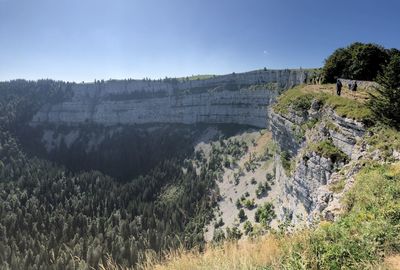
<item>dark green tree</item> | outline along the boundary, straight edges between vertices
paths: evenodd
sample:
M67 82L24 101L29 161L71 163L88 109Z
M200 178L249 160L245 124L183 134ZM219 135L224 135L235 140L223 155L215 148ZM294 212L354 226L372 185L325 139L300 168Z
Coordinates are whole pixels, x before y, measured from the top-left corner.
M386 50L380 45L368 43L368 44L357 42L345 48L340 48L334 51L334 53L327 58L324 65L322 73L323 75L324 81L330 83L335 82L336 78L346 78L360 80L374 80L378 74L378 73L382 71L383 67L389 59L390 50Z
M339 77L349 77L349 70L351 55L348 50L344 48L340 48L340 49L335 50L333 54L328 57L325 61L325 62L322 73L323 73L324 81L329 83L333 82Z
M239 220L240 218L240 222L242 222L247 219L247 217L244 211L244 209L240 209L238 215Z
M377 119L386 123L394 126L398 128L400 127L400 59L400 53L396 53L392 55L392 56L390 61L381 74L377 77L377 82L381 85L375 89L379 92L376 94L371 94L369 105L371 109L374 113Z
M271 221L275 218L276 218L276 214L275 213L273 204L269 202L265 203L265 204L258 208L255 214L255 221L260 223L266 227L268 227Z

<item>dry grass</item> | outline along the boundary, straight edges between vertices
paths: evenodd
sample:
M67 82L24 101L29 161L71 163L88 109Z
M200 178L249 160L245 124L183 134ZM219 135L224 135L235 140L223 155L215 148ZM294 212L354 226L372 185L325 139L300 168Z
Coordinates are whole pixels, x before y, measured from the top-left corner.
M387 269L392 270L399 270L400 268L400 255L392 255L394 256L390 256L386 258L385 259L384 264Z
M152 253L148 254L145 262L135 268L139 270L256 270L279 269L308 269L315 270L319 269L319 259L313 252L312 236L313 232L309 230L302 230L290 236L289 235L278 237L271 235L261 237L255 240L248 239L237 242L227 242L219 246L210 246L203 252L188 251L183 249L168 252L165 256L165 260L161 261ZM361 263L353 269L378 270L400 270L400 255L396 254L385 258L384 262L367 262ZM110 256L105 263L99 265L98 269L105 270L133 270L133 268L120 267ZM322 223L322 227L330 225Z
M341 97L358 101L359 102L363 103L368 100L369 96L368 92L371 92L371 90L363 89L365 88L358 87L357 91L354 92L349 90L348 89L347 87L343 87L341 93ZM307 85L304 88L305 91L311 93L323 93L330 94L334 96L336 96L336 85L334 84L324 84L322 85Z
M165 262L160 263L156 260L147 260L140 269L145 270L207 270L211 269L226 270L242 270L261 269L267 266L273 266L281 255L281 242L276 238L272 236L268 236L255 240L245 240L237 243L233 242L228 242L219 246L211 246L202 253L180 250L168 253Z

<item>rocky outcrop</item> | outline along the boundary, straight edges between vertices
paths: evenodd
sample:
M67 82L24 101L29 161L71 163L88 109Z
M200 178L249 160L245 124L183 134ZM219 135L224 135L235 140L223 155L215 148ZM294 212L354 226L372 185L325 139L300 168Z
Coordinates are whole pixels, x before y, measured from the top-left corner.
M283 169L280 157L276 157L276 176L277 182L280 187L279 197L276 204L280 221L289 220L294 224L304 223L309 224L321 219L334 219L336 214L341 210L339 202L344 190L347 190L353 181L352 177L359 169L356 165L357 160L364 155L364 150L359 144L366 131L362 124L350 119L340 117L331 108L321 108L314 102L309 110L305 112L290 112L284 115L277 114L270 109L270 126L275 140L281 151L285 151L291 154L293 166L290 171ZM322 142L330 142L346 159L341 159L324 155L312 147ZM339 191L333 191L331 186L343 180L343 189ZM311 128L303 131L303 126L311 122L315 125Z
M73 84L68 86L72 97L59 104L47 104L33 117L32 124L48 123L71 124L90 122L108 125L123 124L172 123L192 124L197 123L230 123L250 125L258 127L266 127L268 119L267 109L279 94L282 89L286 89L307 80L307 71L301 70L268 70L218 76L206 80L180 81L173 79L159 81L133 80L99 82L87 84Z
M299 125L302 122L297 123L297 117L287 117L273 112L273 110L269 108L268 117L270 119L268 127L272 134L274 141L280 146L280 150L286 152L290 154L290 156L295 156L300 148L302 142L304 138L299 137L300 135L298 131Z

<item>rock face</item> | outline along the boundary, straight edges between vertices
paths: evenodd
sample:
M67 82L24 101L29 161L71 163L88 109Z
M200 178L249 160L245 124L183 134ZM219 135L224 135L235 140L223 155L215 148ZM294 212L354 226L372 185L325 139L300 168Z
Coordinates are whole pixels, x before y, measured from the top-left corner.
M275 200L275 207L280 221L290 220L292 224L311 224L320 218L333 219L340 206L339 201L343 193L331 191L330 186L342 180L340 173L347 179L343 190L348 189L352 182L352 177L358 170L356 162L363 154L363 150L359 143L365 132L363 125L353 120L341 117L331 109L322 107L318 102L313 102L309 110L301 112L291 111L284 115L275 113L270 106L282 91L307 80L308 72L303 70L268 70L220 76L205 80L179 81L175 79L159 81L138 81L132 80L100 82L89 84L69 84L70 97L61 103L45 105L33 118L32 124L52 123L59 124L70 124L95 123L103 125L128 124L126 125L166 123L197 124L195 123L222 124L227 123L249 125L262 128L268 127L281 152L285 152L291 159L293 169L290 173L283 167L282 158L276 154L274 163L276 184L279 189L279 194ZM342 154L347 156L347 160L337 160L312 150L311 144L329 140Z
M362 124L350 119L338 116L331 108L321 108L313 103L310 110L302 113L296 112L290 112L286 115L280 115L270 110L270 127L274 138L281 152L289 152L293 163L291 173L284 169L280 157L276 157L276 180L280 188L279 197L276 203L276 208L278 212L278 216L281 221L289 221L294 224L310 224L321 219L332 220L340 210L340 205L339 201L344 192L352 183L352 177L359 169L357 161L365 152L359 144L366 131ZM347 156L346 160L327 157L315 151L311 146L324 141L331 142L337 150ZM310 121L314 121L316 125L302 134L301 126ZM339 182L343 180L343 190L333 191L331 187Z
M133 80L98 82L87 84L71 84L69 90L72 97L62 103L45 105L33 118L32 123L37 124L44 123L73 124L89 122L108 125L119 124L177 123L189 124L200 123L227 123L244 124L259 127L266 127L268 119L267 109L282 90L307 81L308 71L300 70L266 70L220 76L205 80L181 81L174 79L159 81Z

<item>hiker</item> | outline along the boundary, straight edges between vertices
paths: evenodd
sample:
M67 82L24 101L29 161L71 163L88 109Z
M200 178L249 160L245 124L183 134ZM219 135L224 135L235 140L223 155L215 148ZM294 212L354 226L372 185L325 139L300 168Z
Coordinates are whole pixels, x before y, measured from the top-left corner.
M352 89L350 90L354 91L357 91L357 86L358 86L356 81L354 81L354 83L352 85Z
M338 78L337 80L336 87L338 97L339 95L340 97L341 93L342 83L341 82Z

